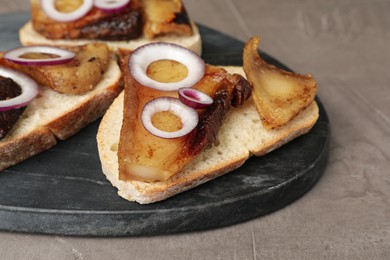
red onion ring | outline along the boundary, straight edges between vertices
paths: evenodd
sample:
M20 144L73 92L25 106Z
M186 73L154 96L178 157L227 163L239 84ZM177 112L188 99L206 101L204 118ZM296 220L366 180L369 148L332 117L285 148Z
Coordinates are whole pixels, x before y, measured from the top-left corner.
M153 43L147 44L136 49L132 54L129 60L129 64L130 72L136 81L145 86L156 89L166 91L175 91L182 87L191 87L196 84L199 80L203 78L205 71L205 63L197 54L181 46L170 43L159 42L157 43ZM159 82L152 79L146 73L148 66L153 62L160 60L167 60L173 60L183 64L187 67L188 73L187 77L178 82L166 83Z
M144 126L150 133L156 136L163 138L175 138L183 136L191 132L197 125L199 120L197 112L193 109L183 104L179 99L171 97L159 97L148 102L144 107L141 115L141 119ZM152 122L152 117L156 112L169 111L177 116L181 119L182 123L182 127L180 130L172 132L163 131L155 127Z
M42 9L48 17L54 20L62 22L67 22L74 21L84 16L92 9L94 0L83 0L83 4L77 9L72 12L66 13L58 11L55 6L55 1L57 0L42 0L40 1Z
M7 78L10 78L21 87L22 93L19 95L13 98L5 100L0 100L0 112L2 112L26 106L27 104L37 96L38 92L38 86L36 82L32 79L24 74L14 70L0 66L0 76Z
M101 10L105 12L117 12L121 10L129 4L130 0L95 0L94 3L95 6Z
M3 56L6 59L15 63L26 65L57 65L66 63L72 60L76 55L74 52L54 47L44 46L30 46L28 47L24 47L18 48L5 52ZM54 54L60 57L52 58L36 59L22 58L21 56L27 53L39 53Z
M208 95L198 90L191 88L180 88L178 91L180 101L186 105L192 108L197 109L205 108L213 103L213 99Z

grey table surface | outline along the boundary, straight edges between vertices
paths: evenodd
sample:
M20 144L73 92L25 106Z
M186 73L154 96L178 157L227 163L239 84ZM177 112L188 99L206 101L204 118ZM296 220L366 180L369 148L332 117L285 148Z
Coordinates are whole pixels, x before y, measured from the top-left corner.
M261 49L297 72L313 74L319 85L318 95L326 108L331 122L332 132L329 162L326 171L316 186L302 198L290 205L269 215L229 227L201 232L151 237L123 238L84 238L0 232L0 259L390 259L390 72L390 1L386 0L311 0L281 0L277 1L255 0L185 0L188 11L195 21L244 41L252 35L258 35L262 37ZM0 1L0 14L29 10L28 0Z

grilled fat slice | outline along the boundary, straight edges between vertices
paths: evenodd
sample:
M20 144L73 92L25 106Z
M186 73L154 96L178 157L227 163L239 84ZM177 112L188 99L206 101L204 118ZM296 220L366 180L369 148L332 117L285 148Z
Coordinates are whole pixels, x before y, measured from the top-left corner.
M151 39L161 36L168 35L176 35L189 36L193 34L192 29L188 15L181 0L141 0L144 9L145 17L144 34L146 38Z
M31 8L32 23L34 30L49 39L85 39L116 40L129 40L137 38L142 35L142 12L139 0L132 0L127 7L119 12L110 13L102 11L95 7L90 10L87 15L75 21L67 22L62 22L56 21L48 17L42 9L41 0L30 0ZM57 0L55 5L58 10L64 13L74 11L82 5L83 0Z
M253 87L253 99L260 116L263 126L269 130L280 127L288 123L302 111L312 104L317 91L317 84L311 75L302 75L286 71L269 64L260 57L258 53L259 37L251 37L245 45L243 57L243 67L248 80Z
M76 56L71 62L59 65L49 65L43 66L23 65L17 64L3 59L0 53L0 64L13 68L26 74L33 78L41 85L45 85L58 92L69 94L83 94L92 90L100 82L103 75L107 69L112 56L107 45L103 43L91 43L91 44L67 48L77 53ZM33 53L26 54L31 58L44 56L49 54Z
M222 68L206 65L206 73L202 80L197 83L194 88L204 92L214 98L214 103L205 109L197 110L199 115L199 123L193 131L182 137L171 139L165 139L153 135L145 129L141 121L141 113L145 104L155 98L162 96L178 97L177 92L165 92L146 87L138 83L128 71L128 56L122 64L125 82L124 99L124 113L118 150L119 180L135 180L149 182L162 181L181 171L187 164L195 159L200 152L213 143L224 118L231 106L241 105L251 95L251 88L246 80L238 74L229 74ZM170 117L162 114L159 121L169 123Z

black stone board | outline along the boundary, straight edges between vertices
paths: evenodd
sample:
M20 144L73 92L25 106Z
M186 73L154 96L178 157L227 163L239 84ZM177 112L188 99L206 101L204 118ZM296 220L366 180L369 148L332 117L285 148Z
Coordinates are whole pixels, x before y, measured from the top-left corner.
M0 173L0 230L5 231L80 236L145 236L197 231L222 227L253 219L277 210L293 202L307 192L317 181L325 170L329 150L330 128L328 117L319 99L320 118L310 133L299 138L263 157L250 159L240 168L215 180L161 202L148 205L141 205L121 199L102 173L95 138L99 121L95 122L68 140L59 142L57 146L8 169ZM203 39L203 57L208 63L220 65L241 65L243 43L219 32L200 25L200 29ZM27 13L0 15L0 50L7 50L19 46L17 31L29 18ZM285 66L263 52L263 57L269 62L281 67Z

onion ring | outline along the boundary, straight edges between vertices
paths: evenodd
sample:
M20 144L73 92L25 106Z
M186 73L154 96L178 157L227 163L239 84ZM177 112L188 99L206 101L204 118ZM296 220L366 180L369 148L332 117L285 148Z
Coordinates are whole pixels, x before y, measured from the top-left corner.
M191 132L197 125L199 120L198 113L193 109L183 104L178 98L168 97L160 97L155 99L154 99L145 104L141 115L141 119L144 126L147 131L156 136L163 138L175 138L183 136ZM182 127L179 131L170 132L161 130L154 126L152 122L152 117L156 112L168 111L172 113L180 118L182 122Z
M95 0L94 3L95 6L99 9L105 12L117 12L121 10L129 4L130 0Z
M212 104L213 102L213 98L208 95L198 90L191 88L180 88L178 91L180 101L186 105L192 108L199 109L204 108Z
M74 21L84 16L92 9L94 0L83 0L83 4L77 9L72 12L66 13L58 11L55 6L55 1L57 0L42 0L40 1L42 9L48 17L54 20L62 22L69 22Z
M15 63L25 65L57 65L66 63L72 60L76 55L74 52L54 47L44 46L30 46L28 47L24 47L18 48L5 52L3 56L6 59ZM60 57L53 58L34 59L24 58L20 56L27 53L41 53L58 55Z
M175 91L182 87L191 87L197 83L201 79L202 79L205 73L205 63L197 54L181 46L170 43L159 42L147 44L136 49L132 54L129 60L129 66L130 72L136 81L142 85L152 88L165 91ZM178 82L166 83L159 82L152 79L146 73L148 66L153 62L159 60L167 60L173 60L183 64L187 67L188 73L187 77Z
M7 78L10 78L21 87L21 94L13 98L5 100L0 100L0 112L2 112L26 106L27 104L37 96L38 92L38 86L36 82L32 79L24 74L14 70L0 66L0 76Z

